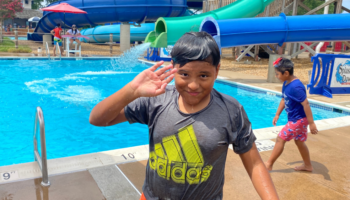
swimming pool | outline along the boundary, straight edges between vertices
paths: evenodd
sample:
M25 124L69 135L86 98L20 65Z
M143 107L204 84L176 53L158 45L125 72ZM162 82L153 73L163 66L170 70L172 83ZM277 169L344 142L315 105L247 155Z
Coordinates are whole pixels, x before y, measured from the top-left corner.
M141 145L148 143L148 130L145 125L124 123L116 126L108 127L96 127L89 124L89 114L93 107L101 100L115 92L148 66L141 64L133 67L115 68L110 60L53 61L45 60L0 60L0 86L1 90L0 97L0 135L1 141L0 158L0 166L34 161L33 152L33 130L35 109L38 105L42 107L45 119L47 154L49 159L90 153ZM268 95L254 91L218 81L215 85L215 89L235 97L244 107L255 129L268 127L272 127L272 121L279 103L280 97ZM346 115L317 108L312 108L315 120L345 116ZM287 119L284 111L277 125L284 125Z
M27 37L18 37L18 40L27 40ZM15 40L15 37L7 37L10 38L11 40Z

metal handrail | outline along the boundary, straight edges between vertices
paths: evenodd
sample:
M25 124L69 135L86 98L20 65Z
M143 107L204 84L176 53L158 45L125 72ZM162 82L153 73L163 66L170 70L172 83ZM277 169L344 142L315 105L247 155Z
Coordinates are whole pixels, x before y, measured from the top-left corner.
M51 185L48 179L48 175L47 158L46 149L45 130L45 126L43 113L41 107L37 107L36 110L35 118L34 133L33 142L34 140L34 158L37 162L41 170L42 174L42 180L41 185L46 187ZM40 131L41 151L41 158L38 151L37 130L37 125L39 121Z
M59 57L61 61L61 51L59 45L57 43L56 48L57 50L58 48Z
M50 58L50 53L49 49L48 42L46 42L46 53L47 53L49 60Z

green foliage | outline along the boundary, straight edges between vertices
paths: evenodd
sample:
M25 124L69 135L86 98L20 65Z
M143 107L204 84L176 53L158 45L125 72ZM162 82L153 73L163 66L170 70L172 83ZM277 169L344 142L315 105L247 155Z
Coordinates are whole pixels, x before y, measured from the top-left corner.
M31 48L30 48L27 46L19 46L17 50L15 47L15 45L14 41L10 40L10 38L6 37L3 38L3 43L0 43L0 52L4 52L17 53L28 53L32 52Z
M60 0L31 0L33 1L32 8L33 9L37 9L48 6L50 4L58 1Z
M31 53L32 51L29 47L25 46L19 46L18 49L17 49L13 47L8 49L7 52L12 53Z
M4 20L9 19L13 19L15 16L16 12L22 12L23 10L23 5L21 1L22 0L0 0L0 25L2 24Z
M323 0L306 0L302 2L312 10L313 9L326 2ZM299 5L297 14L299 15L303 15L307 13L308 11L300 6ZM333 14L334 12L334 5L333 3L329 5L329 14ZM324 14L324 7L316 12L316 14Z

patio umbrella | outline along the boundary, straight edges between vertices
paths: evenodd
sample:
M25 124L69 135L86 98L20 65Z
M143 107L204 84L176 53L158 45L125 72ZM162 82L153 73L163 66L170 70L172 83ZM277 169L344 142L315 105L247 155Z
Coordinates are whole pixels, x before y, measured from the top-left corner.
M63 12L64 14L64 18L63 23L64 25L65 17L65 13L83 14L87 14L88 13L84 11L72 6L67 3L62 3L57 5L56 5L40 9L40 10L44 11L59 12Z
M41 17L33 17L29 19L28 18L28 22L39 22L40 18Z

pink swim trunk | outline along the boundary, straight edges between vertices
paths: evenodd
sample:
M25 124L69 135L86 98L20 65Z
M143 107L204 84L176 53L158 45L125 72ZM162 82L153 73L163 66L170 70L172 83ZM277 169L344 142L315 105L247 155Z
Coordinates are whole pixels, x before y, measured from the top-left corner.
M286 141L289 141L293 139L303 141L303 142L306 141L307 137L307 131L308 123L307 118L303 118L295 122L289 121L288 122L284 127L279 134L279 137Z

